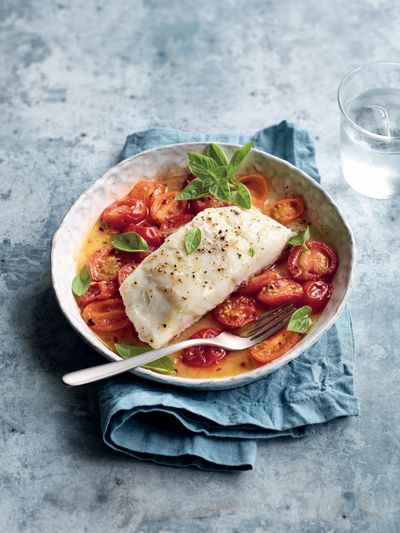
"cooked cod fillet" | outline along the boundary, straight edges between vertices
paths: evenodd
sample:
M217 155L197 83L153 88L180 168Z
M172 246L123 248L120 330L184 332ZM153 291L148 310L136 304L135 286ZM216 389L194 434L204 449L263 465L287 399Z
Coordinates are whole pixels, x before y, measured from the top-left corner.
M134 325L140 339L154 348L161 347L223 301L243 282L262 269L274 263L293 234L290 230L255 209L243 210L237 207L232 206L204 210L166 239L163 245L146 258L125 280L120 288L127 315ZM184 243L186 234L192 226L201 229L202 239L197 251L187 254Z

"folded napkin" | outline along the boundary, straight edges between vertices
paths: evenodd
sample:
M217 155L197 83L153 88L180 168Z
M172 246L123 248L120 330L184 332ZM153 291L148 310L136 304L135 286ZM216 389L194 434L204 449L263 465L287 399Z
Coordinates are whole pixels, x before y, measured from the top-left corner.
M333 327L308 351L276 372L254 383L234 389L222 391L196 391L169 387L129 375L111 379L100 386L100 406L103 437L107 445L136 458L173 466L192 466L207 470L235 471L252 469L255 461L258 440L284 436L303 437L313 432L313 425L331 420L337 417L358 415L358 401L354 393L353 378L354 343L349 312L346 308ZM256 147L287 160L306 172L318 182L320 178L316 168L314 146L307 132L283 120L280 124L262 130L250 137ZM162 128L155 128L129 135L121 156L125 158L156 146L181 142L200 141L232 142L242 144L249 141L248 135L203 135Z

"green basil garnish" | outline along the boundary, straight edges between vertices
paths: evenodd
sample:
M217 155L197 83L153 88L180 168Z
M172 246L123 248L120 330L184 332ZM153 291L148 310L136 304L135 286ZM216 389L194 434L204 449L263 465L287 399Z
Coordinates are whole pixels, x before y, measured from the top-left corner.
M308 332L311 326L312 322L310 315L312 311L311 306L303 306L295 311L292 315L288 324L287 329L291 331L300 333L304 334Z
M111 243L114 248L124 251L129 252L133 252L148 251L149 249L146 240L141 237L138 233L134 232L128 232L116 235L112 238Z
M115 346L118 354L125 359L136 356L149 351L153 349L146 346L136 346L116 343ZM167 356L161 358L142 366L144 368L155 370L161 372L168 373L174 370L174 364L171 358Z
M306 247L305 243L310 237L310 230L308 225L307 228L304 230L300 232L289 240L289 244L293 246L298 246L298 245Z
M197 227L192 227L187 233L184 242L187 253L190 254L194 252L199 246L201 242L202 237L201 230Z
M72 289L73 293L77 296L82 296L87 291L89 287L91 282L91 278L89 270L86 264L74 278L72 284Z
M250 247L248 250L248 254L250 257L254 257L255 253L255 252L254 248Z

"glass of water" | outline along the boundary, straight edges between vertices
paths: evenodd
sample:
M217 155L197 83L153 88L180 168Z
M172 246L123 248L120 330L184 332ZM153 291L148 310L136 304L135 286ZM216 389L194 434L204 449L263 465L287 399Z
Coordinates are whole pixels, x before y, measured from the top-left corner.
M341 112L341 158L344 177L350 186L358 192L364 195L375 198L390 198L400 193L400 63L392 62L375 62L353 69L344 79L339 87L338 96L339 105Z

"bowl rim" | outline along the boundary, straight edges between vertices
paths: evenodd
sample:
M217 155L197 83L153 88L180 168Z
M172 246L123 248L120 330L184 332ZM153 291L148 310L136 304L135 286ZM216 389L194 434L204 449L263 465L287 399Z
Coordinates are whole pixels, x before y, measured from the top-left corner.
M320 184L305 172L286 160L254 147L251 151L281 164L298 173L321 192L328 204L332 206L339 216L344 227L347 232L349 241L349 273L348 282L342 299L338 304L332 315L318 333L312 331L283 356L265 365L241 374L219 378L188 378L168 375L154 372L148 369L139 368L129 371L134 375L154 381L169 386L176 386L180 388L218 390L238 387L251 383L272 373L296 358L312 346L327 332L337 319L343 310L354 280L355 269L356 247L354 236L341 210L329 194L322 188ZM58 287L57 280L56 254L58 241L67 227L68 219L71 214L98 185L99 181L106 181L111 173L117 168L149 153L180 147L208 146L213 140L192 142L176 143L158 146L142 151L127 158L112 166L79 195L66 212L52 238L51 253L51 277L53 289L60 309L70 324L83 340L104 357L111 361L124 360L108 348L99 340L98 346L94 344L91 337L96 335L88 329L84 322L78 324L70 315L62 294ZM214 141L220 146L230 148L238 148L242 144Z

